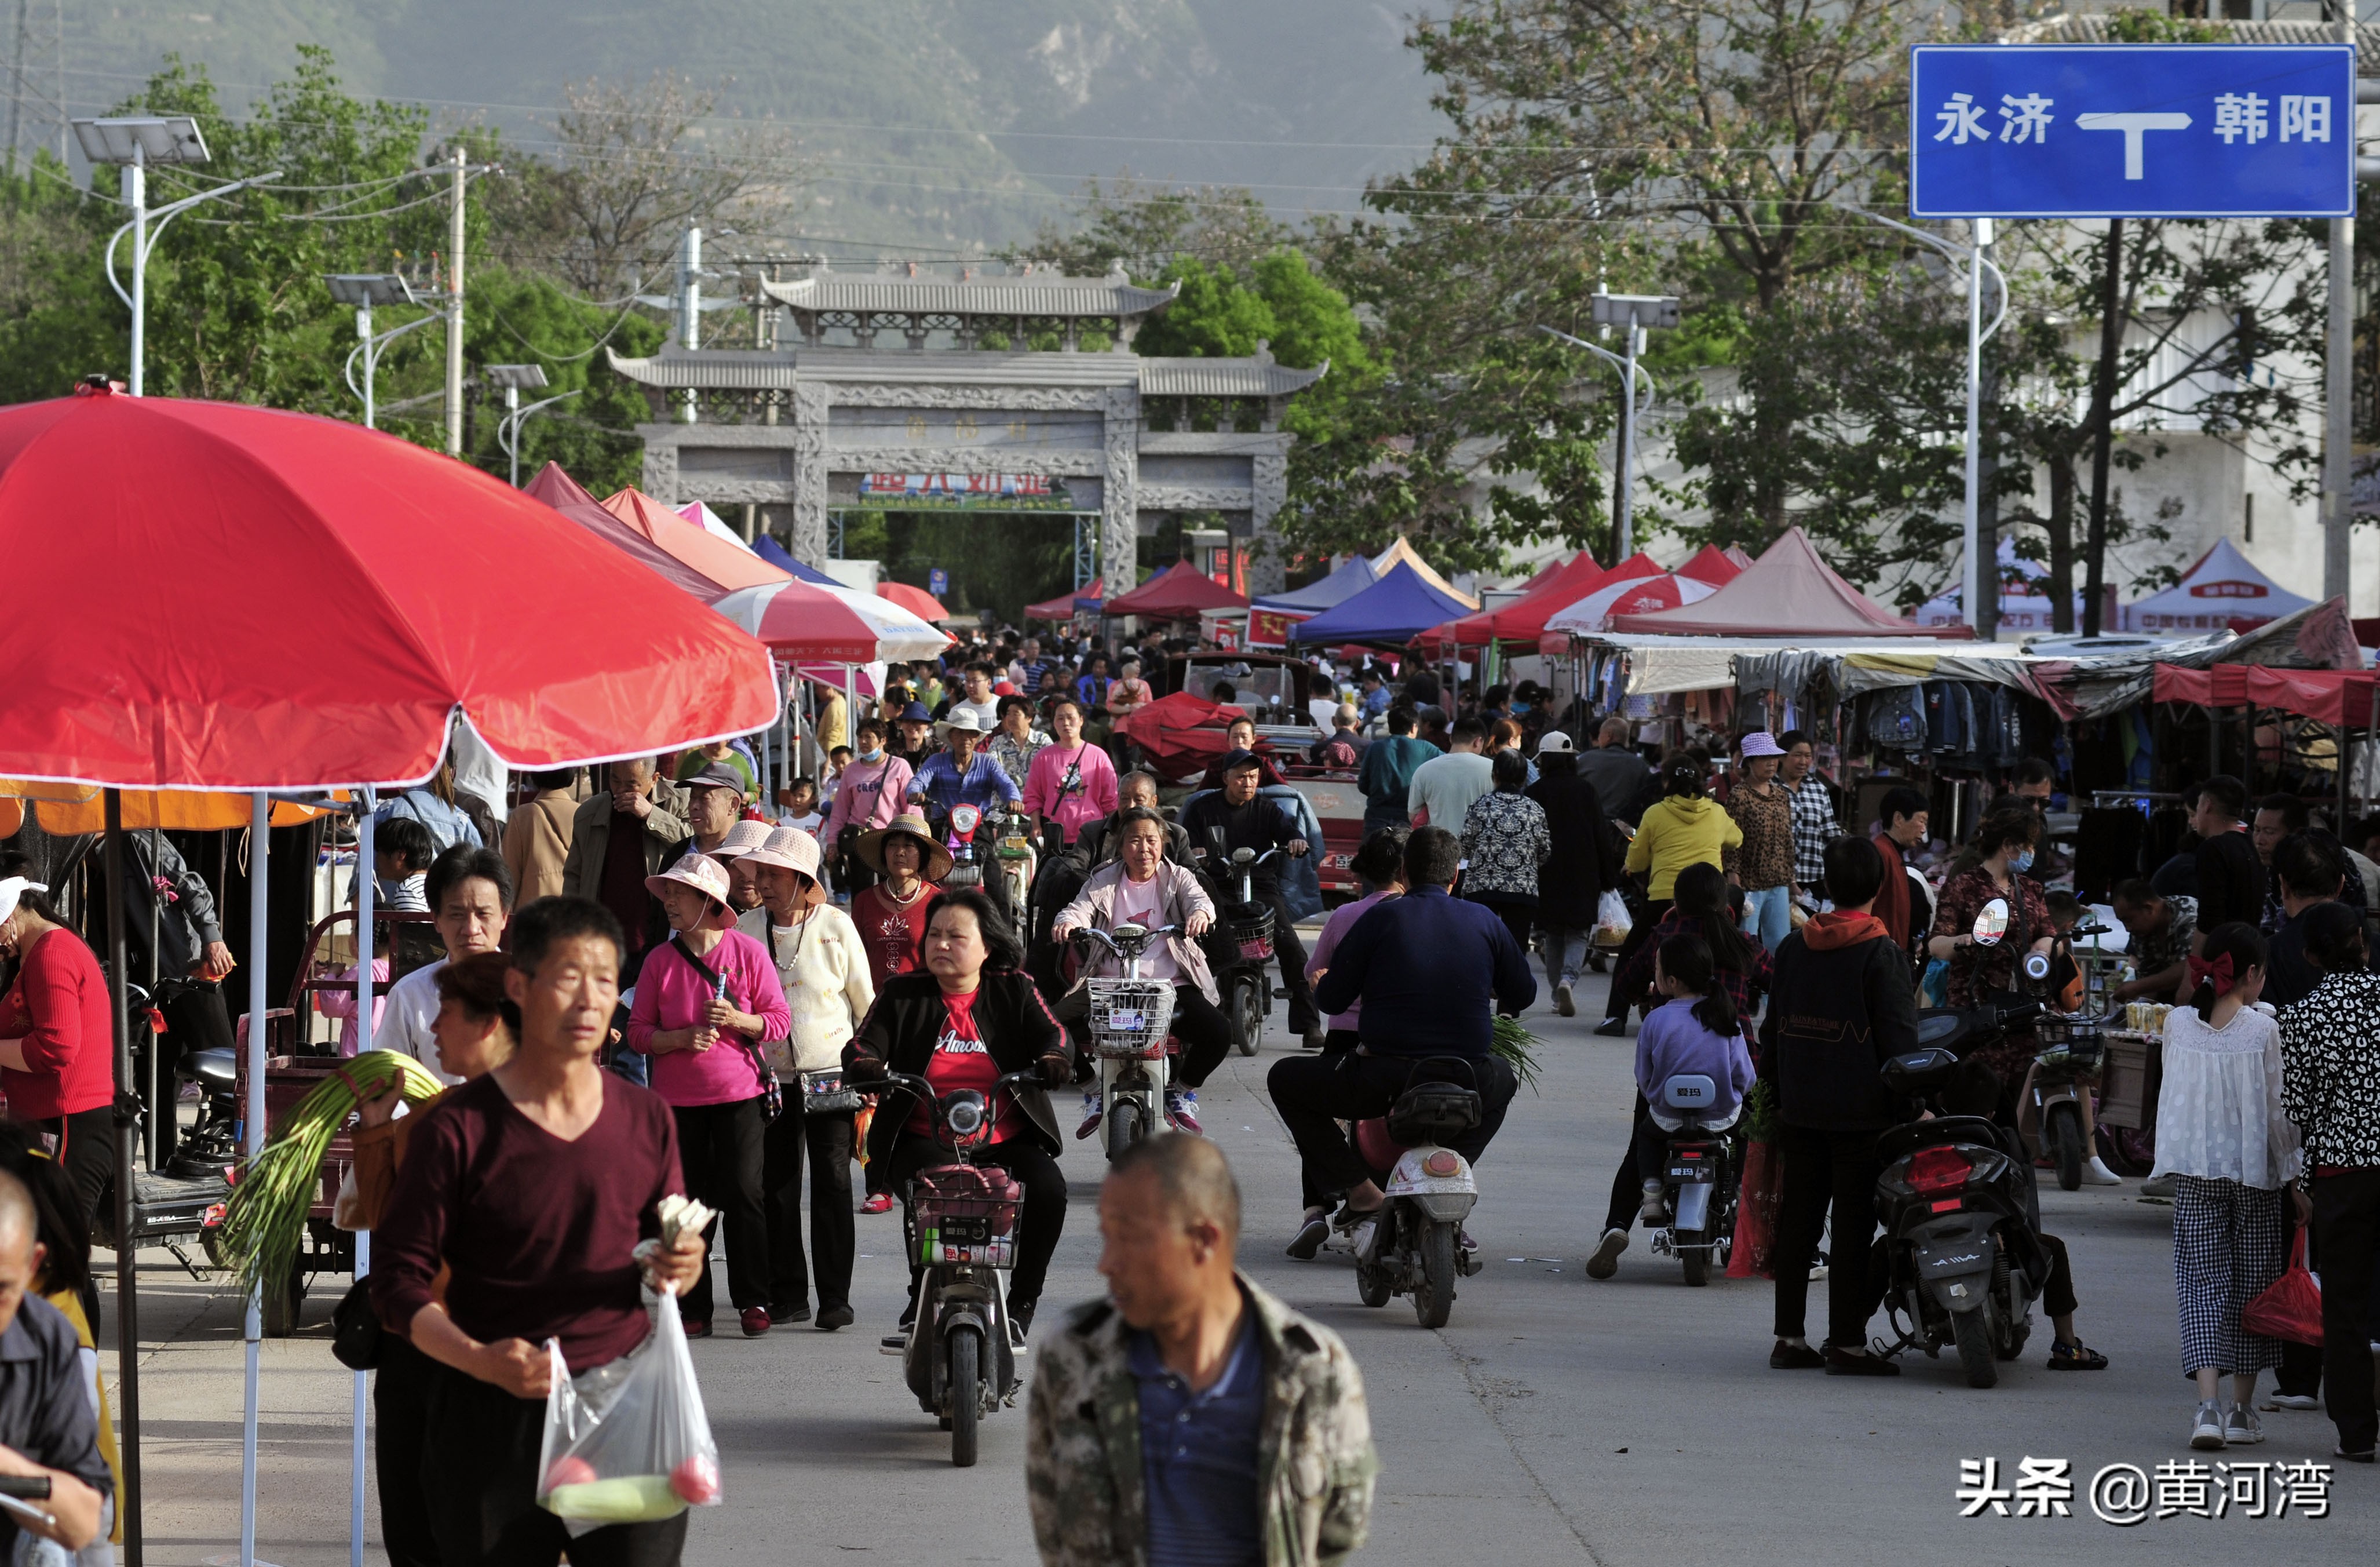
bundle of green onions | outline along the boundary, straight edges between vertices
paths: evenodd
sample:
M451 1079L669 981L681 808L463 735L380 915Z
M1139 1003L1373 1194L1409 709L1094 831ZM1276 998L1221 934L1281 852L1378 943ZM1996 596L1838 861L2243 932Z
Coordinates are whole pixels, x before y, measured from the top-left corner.
M263 1148L240 1166L225 1215L220 1240L225 1259L237 1270L244 1294L264 1284L278 1288L289 1276L309 1212L319 1194L322 1161L330 1143L363 1099L377 1099L395 1084L409 1104L435 1098L444 1087L433 1074L407 1054L376 1049L344 1062L341 1073L326 1077L284 1114Z
M1491 1041L1491 1053L1505 1060L1512 1066L1519 1083L1535 1090L1537 1068L1536 1054L1538 1040L1518 1019L1500 1014L1494 1016Z

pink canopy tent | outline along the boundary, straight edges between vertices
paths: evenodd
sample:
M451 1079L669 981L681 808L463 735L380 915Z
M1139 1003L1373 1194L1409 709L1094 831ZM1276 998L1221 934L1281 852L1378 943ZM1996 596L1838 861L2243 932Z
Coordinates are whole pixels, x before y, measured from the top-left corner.
M601 506L665 553L731 591L790 580L790 576L742 546L712 535L698 524L688 522L650 496L630 487L605 499Z
M642 564L675 586L708 603L717 602L729 589L657 545L638 530L608 511L556 463L550 460L523 491Z
M1715 545L1706 544L1698 553L1675 570L1677 576L1706 583L1714 587L1723 586L1736 577L1751 562L1746 558L1741 558L1741 551L1723 551Z
M1820 638L1927 636L1944 639L1971 638L1968 626L1922 628L1859 591L1824 563L1803 529L1791 528L1738 577L1698 602L1661 612L1612 616L1609 629L1627 634Z
M1552 563L1530 580L1519 599L1441 624L1422 633L1415 641L1424 647L1478 647L1500 641L1536 641L1545 632L1548 619L1609 579L1589 553L1583 550L1568 561Z

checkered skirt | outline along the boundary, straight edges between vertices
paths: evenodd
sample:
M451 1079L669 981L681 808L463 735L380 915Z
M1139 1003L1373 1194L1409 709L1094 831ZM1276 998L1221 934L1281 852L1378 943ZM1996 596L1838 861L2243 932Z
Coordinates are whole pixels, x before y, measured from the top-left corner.
M2204 1367L2237 1375L2281 1366L2283 1346L2280 1340L2245 1332L2240 1326L2241 1309L2280 1277L2287 1266L2284 1189L2250 1186L2236 1181L2176 1174L2174 1202L2173 1242L2183 1375L2190 1376Z

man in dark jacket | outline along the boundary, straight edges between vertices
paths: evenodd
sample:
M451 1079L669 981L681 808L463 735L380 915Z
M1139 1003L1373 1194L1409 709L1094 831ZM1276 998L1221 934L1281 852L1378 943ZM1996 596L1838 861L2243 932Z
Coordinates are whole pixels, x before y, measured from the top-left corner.
M2238 779L2218 774L2201 784L2190 824L2201 838L2194 856L2200 931L2204 932L2232 921L2259 926L2265 913L2266 873L2245 827L2248 796Z
M1280 804L1260 795L1263 766L1257 754L1241 748L1226 755L1220 763L1220 789L1192 800L1180 820L1198 865L1211 879L1226 876L1235 851L1247 847L1259 857L1277 847L1293 856L1304 856L1310 846ZM1319 1049L1324 1030L1305 973L1306 957L1275 865L1259 865L1252 879L1257 899L1271 907L1275 922L1273 937L1287 1000L1291 1032L1307 1037L1307 1048Z
M1618 883L1618 867L1611 829L1595 786L1580 774L1570 735L1557 729L1545 732L1536 749L1539 780L1524 792L1544 810L1552 847L1551 858L1539 869L1536 938L1559 1016L1574 1015L1573 989L1585 966L1603 891Z
M1475 1163L1498 1131L1518 1085L1512 1066L1492 1052L1491 1008L1513 1016L1535 1002L1536 989L1521 949L1494 909L1449 895L1463 861L1460 840L1441 827L1415 829L1405 847L1406 893L1375 905L1344 934L1314 997L1327 1014L1363 1002L1357 1051L1280 1060L1269 1075L1269 1090L1303 1160L1307 1215L1289 1255L1309 1259L1328 1234L1322 1204L1331 1192L1346 1194L1345 1221L1352 1224L1378 1209L1385 1198L1338 1123L1386 1115L1423 1057L1457 1057L1468 1061L1483 1104L1481 1125L1451 1147Z
M1626 719L1616 715L1605 718L1597 731L1597 745L1579 757L1578 771L1595 789L1607 819L1634 823L1645 802L1645 790L1655 772L1629 745L1630 726Z
M163 1091L170 1094L181 1061L202 1051L234 1049L236 1038L220 984L235 966L224 939L212 891L164 832L152 829L127 833L123 866L128 966L135 982L188 978L193 983L166 987L157 1006L167 1027L159 1043L158 1074ZM172 1160L179 1138L176 1120L171 1113L161 1116L157 1163L161 1167Z
M1834 1375L1899 1375L1895 1363L1867 1354L1865 1325L1876 1303L1867 1271L1876 1225L1875 1187L1879 1167L1873 1151L1878 1133L1902 1119L1879 1077L1885 1061L1916 1048L1916 1002L1907 962L1872 910L1882 886L1885 861L1872 842L1844 836L1825 847L1825 874L1839 905L1788 937L1775 954L1775 978L1762 1027L1762 1069L1779 1096L1776 1150L1782 1163L1775 1260L1775 1368L1823 1367ZM1823 1354L1808 1346L1803 1331L1809 1269L1830 1204L1829 1337Z

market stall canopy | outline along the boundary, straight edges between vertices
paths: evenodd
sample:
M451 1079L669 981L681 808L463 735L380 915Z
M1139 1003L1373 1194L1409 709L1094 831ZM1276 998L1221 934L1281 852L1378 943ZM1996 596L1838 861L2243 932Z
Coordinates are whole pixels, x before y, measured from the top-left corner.
M1102 601L1098 595L1087 595L1077 591L1027 605L1024 612L1026 618L1053 621L1062 621L1080 615L1099 613Z
M2359 670L2364 665L2342 599L2331 599L2236 635L2228 629L2095 656L2075 656L2058 667L2038 671L2045 697L2066 717L2094 718L2153 699L2155 671L2169 666L2202 670L2219 664L2255 665L2268 668Z
M1732 580L1750 564L1748 560L1739 561L1740 552L1722 551L1715 545L1706 544L1698 553L1675 570L1675 575L1719 587Z
M1370 560L1377 577L1384 577L1399 564L1410 565L1427 584L1461 602L1463 612L1475 611L1482 607L1476 596L1461 592L1433 569L1411 545L1405 536L1400 535L1392 544Z
M2221 662L2202 670L2160 662L2154 669L2154 699L2222 708L2251 706L2281 710L2331 724L2369 725L2373 719L2374 686L2380 683L2380 674L2362 670L2306 670Z
M1253 610L1310 614L1332 608L1376 582L1379 574L1369 558L1355 554L1323 577L1300 589L1252 600Z
M1182 561L1103 605L1102 614L1112 617L1129 616L1162 620L1190 620L1209 610L1246 608L1248 600L1208 577L1188 561Z
M1550 619L1608 582L1608 574L1583 550L1567 561L1553 562L1517 599L1429 628L1418 640L1425 649L1446 646L1478 647L1500 641L1535 642L1547 631Z
M730 591L785 580L789 576L740 544L715 537L639 491L628 487L603 500L602 507L660 548Z
M1426 579L1410 563L1400 562L1376 583L1331 609L1289 628L1293 642L1402 647L1421 632L1461 613L1462 601Z
M2036 658L2015 645L1946 641L1930 637L1815 638L1787 634L1685 637L1613 631L1591 634L1581 639L1590 647L1621 655L1627 666L1625 695L1659 695L1733 686L1746 691L1779 690L1791 694L1804 691L1821 673L1845 693L1879 686L1917 684L1932 678L1985 680L2032 690L2033 670L2063 667L2061 662Z
M240 831L253 826L253 802L249 795L188 790L120 792L122 828L133 831ZM0 779L0 802L17 808L19 826L23 804L30 802L42 832L56 836L96 834L104 830L104 791L91 785ZM340 813L337 807L278 799L271 805L270 822L273 827L295 826L318 818ZM334 791L332 797L342 802L351 797L348 791ZM0 837L11 836L17 828L9 827Z
M2282 589L2249 561L2228 539L2221 539L2185 571L2179 584L2124 606L2123 629L2156 632L2204 632L2240 627L2235 623L2260 624L2307 608L2314 601Z
M841 587L783 580L735 591L718 601L717 611L774 651L792 660L867 664L937 657L954 640L942 631L888 598Z
M952 618L949 610L929 591L907 584L889 581L880 584L876 590L878 595L898 605L928 622L943 622Z
M1612 630L1663 635L1796 635L1808 638L1927 635L1948 638L1971 636L1967 627L1924 630L1860 592L1825 564L1803 529L1791 527L1737 578L1699 602L1667 611L1614 617Z
M1696 603L1719 591L1712 583L1677 574L1663 574L1656 577L1621 579L1605 584L1553 613L1546 622L1543 629L1555 633L1582 634L1608 629L1615 616L1654 613Z
M697 501L676 508L676 515L683 520L701 528L710 534L748 553L758 553L757 545L746 541L737 530L730 526L704 503Z
M1245 715L1242 707L1217 703L1187 692L1176 692L1147 704L1115 723L1115 732L1139 747L1147 760L1164 780L1178 781L1196 777L1230 750L1228 725L1232 720Z
M710 604L729 590L651 541L634 528L609 512L551 459L523 490L685 591Z
M435 772L459 713L507 765L542 771L656 752L761 729L778 716L777 688L766 652L747 635L536 500L467 465L356 425L278 409L120 395L94 386L67 398L0 409L0 544L12 566L0 591L0 776L139 789L285 791L421 782Z
M799 562L771 538L763 534L754 544L753 551L760 558L797 580L820 585L837 585L832 577Z

